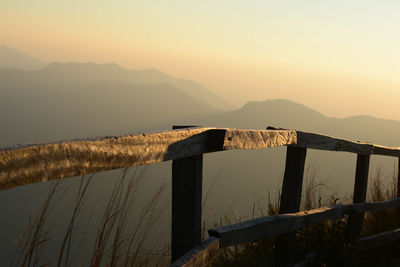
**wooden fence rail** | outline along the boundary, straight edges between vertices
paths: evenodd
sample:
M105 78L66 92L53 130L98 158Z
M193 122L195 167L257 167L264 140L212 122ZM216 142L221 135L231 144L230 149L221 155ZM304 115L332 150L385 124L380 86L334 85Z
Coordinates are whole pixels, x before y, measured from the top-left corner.
M172 175L172 237L171 246L172 260L175 264L187 265L191 262L198 264L200 258L205 259L210 248L235 244L278 234L278 247L288 250L293 244L295 236L293 231L310 224L339 217L348 213L349 217L348 230L350 240L357 240L361 231L364 212L398 206L400 202L399 198L390 201L365 204L370 154L400 157L400 147L387 147L363 142L346 140L319 134L300 131L280 129L269 127L265 130L244 130L227 128L192 127L175 126L173 131L155 132L121 136L111 136L41 144L23 145L0 148L0 191L21 185L87 174L102 171L173 160ZM256 219L210 231L211 238L204 243L200 243L201 223L202 168L202 154L233 149L261 149L277 146L288 146L281 200L280 215ZM337 206L298 213L300 206L304 165L307 149L350 152L358 154L356 170L353 205ZM388 240L387 235L382 234L379 240ZM400 184L397 192L400 197Z
M346 215L359 214L366 212L383 210L400 205L400 198L396 198L391 200L371 203L361 203L345 205L337 205L333 207L325 207L317 209L285 214L264 217L229 225L224 226L218 229L213 229L209 230L209 235L220 239L220 247L223 247L240 244L245 242L265 239L265 238L291 232L310 225L323 222L328 220L332 220Z

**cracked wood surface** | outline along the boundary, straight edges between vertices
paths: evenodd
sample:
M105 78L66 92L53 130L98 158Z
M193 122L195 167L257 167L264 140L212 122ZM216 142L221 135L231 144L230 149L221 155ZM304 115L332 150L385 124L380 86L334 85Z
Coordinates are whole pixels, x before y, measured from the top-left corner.
M111 136L41 144L37 144L0 148L0 190L26 184L74 176L78 176L102 171L148 164L213 152L235 149L259 149L271 147L292 145L314 149L337 151L344 151L362 154L375 154L400 157L400 148L385 147L368 143L350 141L320 134L281 129L255 130L245 130L226 128L213 128L197 127L170 131L120 136Z
M296 143L296 131L246 130L207 128L188 128L163 132L121 136L103 137L62 142L11 147L0 149L0 189L6 189L21 185L61 178L76 176L102 171L139 165L151 164L158 162L198 155L205 153L234 149L255 149L287 145Z

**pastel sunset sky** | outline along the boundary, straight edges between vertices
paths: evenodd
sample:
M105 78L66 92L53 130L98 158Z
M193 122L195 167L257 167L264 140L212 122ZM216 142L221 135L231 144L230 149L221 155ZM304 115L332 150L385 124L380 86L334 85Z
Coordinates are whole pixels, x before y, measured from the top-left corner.
M400 96L400 1L351 0L323 1L319 0L299 1L260 1L256 0L236 1L195 1L161 0L157 1L51 0L28 1L18 0L0 0L0 44L19 50L47 62L60 61L96 62L101 63L114 62L127 68L138 69L156 68L173 76L195 80L237 106L241 106L251 100L261 101L272 98L287 98L316 109L329 116L339 117L362 114L400 120L399 100Z

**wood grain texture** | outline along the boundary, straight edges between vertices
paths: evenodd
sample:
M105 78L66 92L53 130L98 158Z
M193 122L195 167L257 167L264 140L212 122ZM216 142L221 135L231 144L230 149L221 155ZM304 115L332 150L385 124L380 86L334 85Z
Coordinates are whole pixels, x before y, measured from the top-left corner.
M21 185L86 174L114 169L148 164L198 155L205 153L234 149L255 149L292 144L296 142L296 134L292 131L284 131L252 130L246 135L243 130L207 128L189 128L163 132L121 136L102 137L91 139L83 139L63 142L9 147L0 149L0 189L6 189Z
M249 130L231 129L227 129L225 136L224 145L224 150L238 149L259 149L272 147L283 146L297 143L297 136L296 131L288 130Z
M297 131L297 135L298 141L297 146L299 146L314 149L334 151L338 151L351 152L361 154L368 154L366 155L372 154L374 148L374 144L368 143L351 141L320 134Z
M226 128L199 127L170 131L120 136L111 136L41 144L22 145L0 148L0 190L26 184L92 173L102 171L139 165L149 164L207 153L233 149L259 149L271 147L291 145L316 149L352 152L362 154L376 154L400 157L400 148L392 148L366 143L349 141L319 134L280 129L258 130L243 130Z
M114 137L103 137L94 139L26 146L13 149L4 149L0 151L0 188L4 189L26 184L54 179L81 175L100 171L139 165L149 164L161 161L188 156L195 154L200 154L209 149L207 145L208 134L214 129L206 128L195 128L195 129L133 135Z
M193 267L210 266L209 263L217 253L219 246L219 239L214 237L210 237L189 251L170 265L170 267Z
M366 142L356 141L352 141L316 133L305 132L301 131L296 131L297 135L297 142L296 146L304 147L312 149L348 152L366 155L374 154L387 156L400 157L400 147L389 147Z

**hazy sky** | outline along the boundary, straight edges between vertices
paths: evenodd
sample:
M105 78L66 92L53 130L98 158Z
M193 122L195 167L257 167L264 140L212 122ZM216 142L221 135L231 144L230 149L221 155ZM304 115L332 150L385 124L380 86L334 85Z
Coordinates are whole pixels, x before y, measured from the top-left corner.
M128 68L141 69L155 67L174 76L196 80L238 106L250 100L264 100L270 98L287 98L307 105L331 116L343 116L359 114L369 114L385 118L400 119L400 109L398 105L400 97L400 1L352 0L264 1L215 1L183 1L71 0L65 1L43 0L39 1L0 0L0 44L20 50L45 61L76 61L115 62Z

